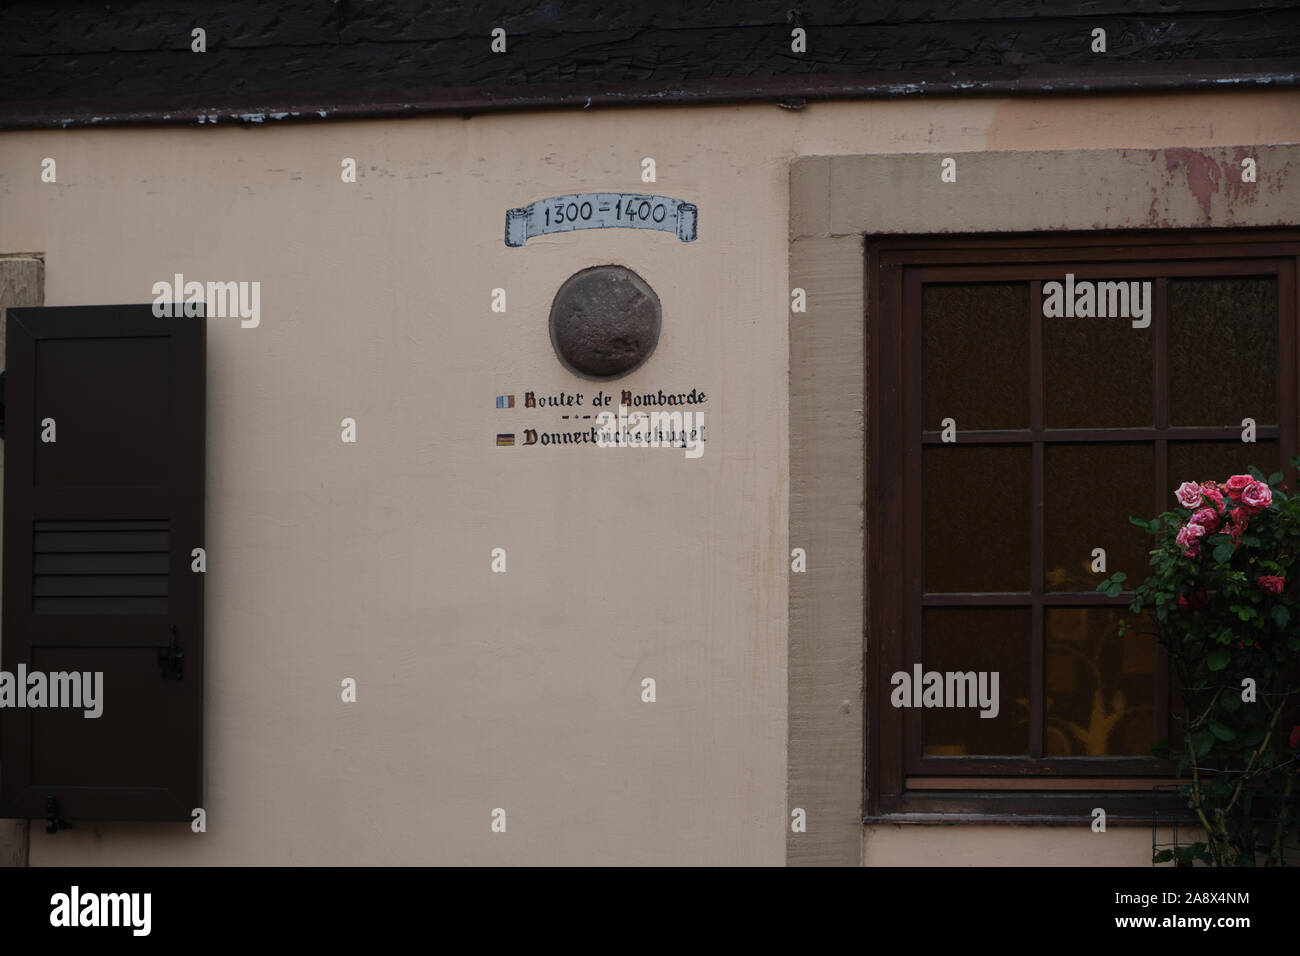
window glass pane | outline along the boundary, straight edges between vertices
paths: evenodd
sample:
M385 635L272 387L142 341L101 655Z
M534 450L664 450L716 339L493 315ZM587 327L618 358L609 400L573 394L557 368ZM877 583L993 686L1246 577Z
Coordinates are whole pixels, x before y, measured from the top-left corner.
M959 429L1027 428L1029 423L1028 400L1029 364L1028 283L1007 284L926 285L922 293L922 376L924 429L938 429L943 418L954 418Z
M1029 490L1030 448L1023 445L992 446L928 445L922 451L925 588L927 592L1020 592L1029 591Z
M1150 427L1154 425L1154 377L1152 328L1133 329L1131 317L1043 317L1045 420L1046 427Z
M1277 424L1277 291L1274 277L1248 278L1180 279L1168 281L1170 420L1174 426L1238 426L1243 418L1252 417L1259 425Z
M1155 675L1157 642L1149 622L1121 608L1097 607L1093 608L1047 608L1045 623L1045 681L1046 709L1044 753L1048 756L1149 756L1155 741ZM1120 635L1119 620L1125 620L1128 630Z
M1169 442L1168 477L1169 483L1167 507L1172 509L1177 506L1174 490L1185 481L1203 482L1208 481L1225 482L1231 475L1248 473L1248 467L1254 464L1266 477L1281 469L1280 449L1276 440L1248 443L1239 441Z
M922 708L922 751L927 755L1028 755L1029 723L1031 617L1029 609L1012 608L946 609L927 609L923 616L923 673L936 672L944 675L943 706ZM971 700L970 688L975 687L975 701ZM981 717L981 712L993 713L997 716ZM997 691L993 694L995 672Z
M1094 591L1099 581L1111 572L1124 571L1132 582L1144 578L1148 570L1149 537L1128 520L1131 515L1150 516L1154 485L1154 446L1144 443L1099 445L1048 445L1045 450L1044 588L1050 591ZM1094 573L1091 568L1094 548L1106 550L1106 573Z

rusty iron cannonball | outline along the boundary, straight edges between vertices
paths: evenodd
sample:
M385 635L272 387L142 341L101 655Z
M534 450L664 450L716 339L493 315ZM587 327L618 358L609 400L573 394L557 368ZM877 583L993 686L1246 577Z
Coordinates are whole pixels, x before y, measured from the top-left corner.
M609 379L625 375L644 363L655 349L661 328L661 306L658 296L640 276L623 266L603 265L582 270L569 277L559 288L553 301L549 321L551 342L562 364L572 372L586 378Z

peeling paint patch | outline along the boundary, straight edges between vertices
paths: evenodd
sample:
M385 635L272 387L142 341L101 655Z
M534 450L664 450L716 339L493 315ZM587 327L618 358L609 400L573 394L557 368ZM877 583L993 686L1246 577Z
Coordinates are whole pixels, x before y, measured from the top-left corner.
M1169 148L1164 151L1167 171L1172 172L1181 164L1184 168L1187 186L1199 203L1207 219L1211 213L1211 195L1219 190L1219 181L1223 174L1217 161L1197 150L1185 148Z

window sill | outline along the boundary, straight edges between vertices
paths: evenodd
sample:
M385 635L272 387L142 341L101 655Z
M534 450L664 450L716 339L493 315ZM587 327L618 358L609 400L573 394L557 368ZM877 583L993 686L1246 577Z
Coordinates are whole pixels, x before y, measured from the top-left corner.
M1172 786L1163 792L1103 790L1062 792L1058 791L991 791L913 790L900 795L882 796L879 806L861 818L864 824L889 823L931 825L1054 825L1071 826L1090 825L1096 808L1105 809L1107 825L1165 825L1194 823L1195 818Z

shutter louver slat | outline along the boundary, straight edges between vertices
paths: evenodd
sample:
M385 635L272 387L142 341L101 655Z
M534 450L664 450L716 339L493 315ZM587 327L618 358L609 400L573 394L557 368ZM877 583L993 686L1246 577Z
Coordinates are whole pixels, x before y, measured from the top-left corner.
M33 611L39 614L166 614L168 610L168 523L166 519L143 521L35 521L33 531Z

